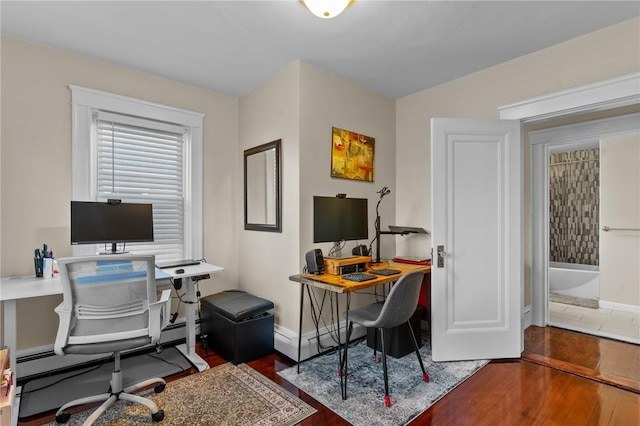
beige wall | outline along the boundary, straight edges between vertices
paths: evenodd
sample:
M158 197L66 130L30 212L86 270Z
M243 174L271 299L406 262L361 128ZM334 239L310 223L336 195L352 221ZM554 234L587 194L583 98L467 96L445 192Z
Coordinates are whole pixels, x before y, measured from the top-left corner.
M68 85L73 84L204 113L203 163L204 175L204 256L209 262L225 266L225 272L200 284L200 290L204 296L222 287L235 287L237 282L237 229L240 224L238 206L230 202L237 190L239 177L237 157L238 133L238 100L228 96L89 58L8 38L2 36L1 63L2 102L1 107L1 211L0 272L2 277L33 274L33 250L46 242L58 258L71 255L69 218L71 194L71 95ZM21 300L18 304L18 350L52 344L55 338L57 318L52 309L62 300L59 296Z
M279 324L296 332L299 288L288 280L288 275L301 270L305 252L316 246L312 242L312 196L345 193L351 197L369 197L371 238L378 190L385 185L393 191L381 204L382 225L395 224L430 227L430 194L429 121L431 117L498 117L497 107L514 101L639 71L640 57L640 18L614 26L415 94L396 102L308 64L296 63L240 100L221 94L88 58L3 37L1 56L2 85L0 275L5 276L32 274L32 250L46 241L60 258L71 254L68 217L71 188L71 115L69 83L204 113L204 255L208 261L225 267L225 272L199 284L203 295L238 286L276 301ZM275 235L242 230L242 150L280 137L283 141L283 233ZM332 125L376 137L376 182L368 183L330 178L330 145ZM52 344L57 324L53 309L59 302L59 296L20 301L18 305L18 349ZM428 237L398 238L397 254L422 254L431 250ZM382 257L392 257L396 252L391 236L382 240ZM330 245L317 245L327 252ZM525 288L525 306L530 289Z
M278 139L282 140L281 148L282 192L282 233L243 230L241 221L239 239L239 288L250 293L273 301L275 306L276 323L292 326L299 311L299 288L287 278L298 270L299 246L299 188L300 182L299 159L300 131L299 117L300 103L300 63L293 63L274 77L240 99L240 147L237 161L242 162L244 150ZM236 201L242 213L243 201L242 196ZM243 194L243 187L238 187L238 194ZM290 329L297 332L297 327Z
M369 242L374 236L375 206L379 197L376 192L386 185L393 192L384 199L380 206L381 223L384 229L389 224L395 224L395 101L309 64L301 63L300 120L300 218L298 272L302 268L306 251L319 247L325 255L331 250L332 243L313 244L313 196L334 196L339 193L345 193L348 197L368 199L369 229ZM349 130L375 138L374 164L375 168L374 182L365 182L330 177L331 164L332 126ZM381 250L383 258L391 258L395 253L393 241L383 237ZM348 241L342 254L349 254L357 242ZM354 307L365 301L357 296L352 299ZM312 330L312 322L305 320L304 331ZM297 330L297 324L292 330Z
M239 288L274 301L276 308L276 323L294 333L298 330L300 286L288 280L289 275L301 272L304 265L304 253L313 248L321 248L326 255L332 244L312 244L312 195L332 196L338 193L345 193L350 197L369 198L370 234L372 239L375 213L376 191L383 186L394 187L395 174L394 163L395 101L306 63L296 62L274 77L240 99L240 157L243 150L275 139L282 139L283 155L283 233L240 231L240 261L246 260L251 267L240 269ZM332 126L348 129L376 138L375 166L376 172L374 184L330 177L331 132ZM385 222L393 224L394 200L390 196L382 210ZM313 329L311 321L304 320L304 332ZM348 242L345 251L350 252L356 242ZM385 254L393 255L393 247L387 245Z
M525 99L640 71L640 18L636 18L565 42L398 100L397 111L397 221L403 223L430 226L430 119L434 117L460 117L499 118L498 107ZM525 151L523 170L525 177L525 275L524 306L531 304L530 261L529 162L529 148L527 144ZM399 241L398 252L429 252L430 242L426 241L407 248L408 242Z
M636 231L623 231L613 230L608 232L600 231L600 301L610 302L628 305L640 306L640 231L640 160L640 134L601 139L600 146L600 225L615 228L632 228Z
M301 147L301 220L301 248L303 252L319 246L326 255L331 247L332 243L313 244L312 205L313 195L332 196L338 193L345 193L347 197L368 198L369 214L369 241L374 237L375 207L379 196L376 192L386 185L392 191L380 205L382 228L395 223L395 101L308 64L302 64L301 99L301 138L304 142ZM375 138L374 164L375 168L374 182L366 182L330 177L331 165L332 127L349 130ZM395 254L393 244L383 237L381 250L383 258L390 258ZM343 253L350 253L356 242L347 242Z

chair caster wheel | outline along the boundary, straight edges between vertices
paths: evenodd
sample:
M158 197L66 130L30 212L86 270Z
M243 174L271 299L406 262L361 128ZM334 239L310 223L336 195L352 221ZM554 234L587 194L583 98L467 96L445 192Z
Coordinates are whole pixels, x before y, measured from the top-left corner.
M384 398L384 402L387 407L391 407L392 404L389 396L385 396Z
M57 423L62 424L67 423L70 418L70 413L66 412L59 413L61 414L56 415L55 420Z
M164 418L164 412L163 410L159 410L158 412L152 414L152 420L155 422L161 422Z
M157 394L162 392L165 390L166 384L164 383L159 383L161 384L157 384L154 388L154 392Z

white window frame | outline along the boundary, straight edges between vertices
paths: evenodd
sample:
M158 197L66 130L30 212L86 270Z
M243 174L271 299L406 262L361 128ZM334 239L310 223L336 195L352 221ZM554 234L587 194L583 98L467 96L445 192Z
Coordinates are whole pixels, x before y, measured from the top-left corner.
M92 145L92 133L93 112L99 110L117 113L180 125L188 129L189 137L185 144L184 161L184 258L203 259L203 168L202 164L203 146L203 126L204 114L146 101L73 85L68 85L71 91L72 113L72 200L83 201L91 201L96 199L96 170L97 164ZM74 245L71 250L74 256L94 254L93 245Z

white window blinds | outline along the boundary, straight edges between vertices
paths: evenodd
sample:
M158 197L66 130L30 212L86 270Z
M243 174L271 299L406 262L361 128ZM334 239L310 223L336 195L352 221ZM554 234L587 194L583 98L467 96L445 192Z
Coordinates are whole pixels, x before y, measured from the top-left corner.
M125 202L153 203L154 235L154 243L127 243L127 250L142 254L155 254L157 261L184 258L184 167L183 154L188 133L185 127L133 117L99 111L93 116L96 133L97 185L97 200L120 199Z

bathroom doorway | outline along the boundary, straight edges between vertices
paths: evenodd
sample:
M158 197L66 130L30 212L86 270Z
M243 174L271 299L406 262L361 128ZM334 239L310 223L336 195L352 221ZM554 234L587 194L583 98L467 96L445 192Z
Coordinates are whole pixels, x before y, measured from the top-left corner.
M561 145L551 150L548 161L549 187L549 267L548 271L549 291L549 300L553 302L596 309L600 296L599 263L600 168L600 151L599 140L588 140L577 149L572 143L570 150Z
M543 177L533 184L545 187L539 190L544 194L545 212L542 224L547 240L543 273L547 298L547 324L563 328L640 344L640 275L637 260L640 256L640 225L637 219L640 215L640 127L640 114L629 115L589 121L583 123L554 127L530 132L530 141L540 154L533 167L544 167Z

